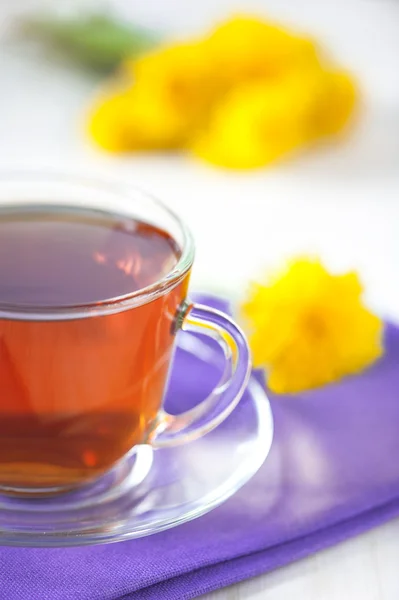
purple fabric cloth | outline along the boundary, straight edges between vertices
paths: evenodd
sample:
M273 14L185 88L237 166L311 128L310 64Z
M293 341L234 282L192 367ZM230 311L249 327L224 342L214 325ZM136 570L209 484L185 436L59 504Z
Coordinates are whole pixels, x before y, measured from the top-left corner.
M112 545L64 549L0 548L0 598L46 600L187 599L278 567L322 549L399 515L399 348L399 329L388 325L386 333L386 354L383 360L361 376L350 378L341 383L295 397L271 397L275 426L275 438L269 458L255 477L228 502L204 517L154 536ZM207 374L205 366L197 381L206 381ZM218 300L219 308L226 308Z

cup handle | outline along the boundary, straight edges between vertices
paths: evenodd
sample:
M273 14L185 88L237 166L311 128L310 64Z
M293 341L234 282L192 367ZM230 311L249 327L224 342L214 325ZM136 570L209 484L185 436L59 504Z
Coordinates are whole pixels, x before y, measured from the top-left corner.
M184 331L194 332L207 335L217 341L223 351L226 363L223 374L217 385L207 398L194 408L183 413L175 416L161 410L148 440L153 447L165 447L188 442L199 438L219 425L234 409L243 395L251 373L251 362L248 344L242 330L227 315L215 309L203 305L185 303L178 315L175 327Z

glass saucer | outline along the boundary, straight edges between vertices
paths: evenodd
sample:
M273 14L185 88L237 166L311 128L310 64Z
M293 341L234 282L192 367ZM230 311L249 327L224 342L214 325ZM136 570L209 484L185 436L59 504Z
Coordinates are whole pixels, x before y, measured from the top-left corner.
M50 498L17 498L0 495L0 545L49 547L95 544L122 541L152 534L201 516L224 502L249 480L263 463L270 449L273 433L273 423L269 403L263 388L253 376L247 390L238 406L221 425L198 440L171 448L154 449L146 445L138 446L109 473L94 483L77 491ZM168 409L177 413L180 405L185 411L188 404L194 404L202 400L220 375L223 364L219 353L208 343L203 342L202 338L185 333L180 337L166 402Z

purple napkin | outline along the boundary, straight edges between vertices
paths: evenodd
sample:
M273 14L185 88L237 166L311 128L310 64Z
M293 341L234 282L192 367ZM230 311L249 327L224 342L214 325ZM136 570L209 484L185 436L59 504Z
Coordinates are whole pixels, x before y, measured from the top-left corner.
M204 517L151 537L105 546L59 549L0 548L0 598L49 600L188 599L281 566L364 531L399 514L399 329L388 325L386 333L386 354L383 360L361 376L348 379L341 383L295 397L271 397L275 426L275 438L269 458L256 476L229 501ZM197 382L206 381L208 369L204 366ZM206 298L207 302L226 309L222 301Z

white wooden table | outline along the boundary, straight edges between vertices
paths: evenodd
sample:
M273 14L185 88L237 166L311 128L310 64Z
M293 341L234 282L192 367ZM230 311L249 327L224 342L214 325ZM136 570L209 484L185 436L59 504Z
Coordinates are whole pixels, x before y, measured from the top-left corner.
M235 297L241 296L249 279L265 267L278 265L285 257L309 252L319 255L332 267L359 269L366 284L370 303L383 313L399 322L399 142L399 2L392 0L358 0L329 2L294 2L286 0L259 0L244 3L247 10L253 7L318 34L347 65L355 70L362 84L365 107L358 133L343 146L300 159L291 165L253 174L226 174L181 158L157 156L120 159L97 154L85 144L79 129L82 108L88 101L97 83L94 79L39 58L34 51L29 53L13 48L0 48L0 166L43 166L117 177L132 181L160 196L184 217L194 232L198 250L192 283L195 288L216 290ZM256 600L399 600L399 519L331 549L262 577L207 596L208 600ZM169 2L149 1L134 4L134 10L144 20L179 32L197 28L217 14L225 14L235 3L228 0L204 0L189 6L182 0ZM5 11L23 8L27 0L15 0L12 7L0 7L0 23L4 23ZM117 1L127 13L133 3Z

